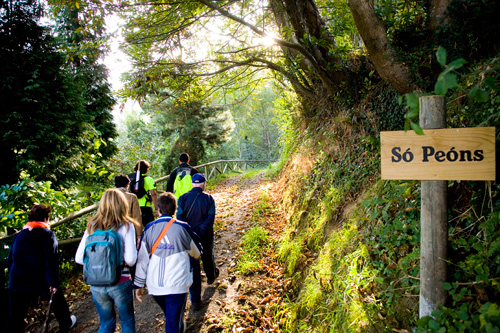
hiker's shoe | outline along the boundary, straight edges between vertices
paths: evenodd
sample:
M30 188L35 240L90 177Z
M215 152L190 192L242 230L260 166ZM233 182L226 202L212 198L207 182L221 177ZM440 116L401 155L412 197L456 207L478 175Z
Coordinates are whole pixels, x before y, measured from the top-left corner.
M197 301L199 302L192 303L191 308L193 311L197 311L201 310L202 306L202 302L201 301Z
M215 267L215 274L213 279L207 279L207 284L211 285L211 283L212 285L217 278L218 278L219 274L220 273L219 268Z
M75 315L71 315L70 318L72 323L70 327L71 330L75 325L77 320L77 318Z

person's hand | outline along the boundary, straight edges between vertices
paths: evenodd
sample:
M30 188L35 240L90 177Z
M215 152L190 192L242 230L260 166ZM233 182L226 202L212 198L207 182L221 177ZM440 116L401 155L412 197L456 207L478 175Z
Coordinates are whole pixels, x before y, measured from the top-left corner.
M142 298L143 294L143 288L140 288L135 290L135 294L137 301L141 303L143 302Z
M50 286L49 289L49 290L51 294L55 294L57 292L57 288L55 287Z

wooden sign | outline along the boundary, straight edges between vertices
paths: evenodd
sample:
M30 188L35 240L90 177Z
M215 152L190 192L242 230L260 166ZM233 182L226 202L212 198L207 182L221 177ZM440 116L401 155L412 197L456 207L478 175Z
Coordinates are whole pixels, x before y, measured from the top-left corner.
M381 132L381 161L382 179L403 180L495 180L495 127L486 127L484 128L424 129L424 135L418 135L413 131L401 131Z

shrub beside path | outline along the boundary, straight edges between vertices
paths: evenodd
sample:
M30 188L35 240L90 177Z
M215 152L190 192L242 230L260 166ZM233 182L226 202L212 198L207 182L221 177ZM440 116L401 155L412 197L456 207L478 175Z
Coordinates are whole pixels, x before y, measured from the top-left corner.
M283 269L278 265L274 250L274 240L284 228L284 219L278 206L279 194L274 182L265 179L263 172L253 175L238 175L227 179L218 184L213 190L209 190L216 202L216 227L214 251L215 260L220 270L220 277L211 285L206 285L206 277L202 277L202 308L196 312L190 309L190 302L188 298L186 309L187 332L280 332L279 325L280 316L285 315L286 311L279 308L283 296L290 288L291 282L283 276ZM99 325L99 319L88 287L78 278L72 283L67 298L73 312L78 318L77 325L71 332L97 332ZM256 224L268 231L270 240L268 247L263 249L262 257L259 262L261 266L243 275L238 273L238 256L240 252L241 237ZM141 304L134 300L137 332L164 332L163 313L151 296L145 295ZM258 206L262 207L262 193L266 193L264 206L276 208L255 211ZM29 331L38 332L41 322L38 320L29 327ZM50 331L57 332L57 327L53 327ZM52 324L56 326L58 322L53 319ZM117 332L121 332L119 321Z

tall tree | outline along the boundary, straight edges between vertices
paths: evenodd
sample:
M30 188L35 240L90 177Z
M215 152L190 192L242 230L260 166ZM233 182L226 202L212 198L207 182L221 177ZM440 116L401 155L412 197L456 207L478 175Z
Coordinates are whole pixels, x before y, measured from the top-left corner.
M91 70L83 74L74 70L67 62L58 42L52 35L48 28L40 26L38 22L43 13L42 5L36 1L6 1L1 3L0 14L0 43L2 50L0 54L1 67L0 72L0 102L2 106L2 117L0 121L0 152L2 156L0 166L3 171L2 184L17 182L21 174L26 174L41 180L51 180L58 184L78 179L82 176L84 167L99 155L92 155L99 146L95 141L104 142L113 151L111 142L105 140L113 137L114 125L110 122L112 99L105 83L105 71L98 72ZM104 139L103 134L109 135Z
M106 42L107 36L103 25L99 25L89 31L84 30L85 26L81 18L81 14L84 10L75 6L70 8L64 7L53 7L52 12L57 18L56 34L61 48L67 56L67 64L76 81L80 82L82 95L86 112L90 117L90 122L95 130L96 136L105 143L99 147L100 158L96 160L104 160L117 153L117 147L113 140L118 135L113 121L112 108L115 102L108 79L108 69L100 62L108 50Z
M206 157L207 149L216 149L222 144L226 142L230 139L230 135L234 128L234 125L230 111L223 107L216 107L208 105L200 101L192 101L188 100L175 103L169 103L167 102L145 105L145 109L154 114L153 123L162 131L163 135L166 139L174 138L174 142L169 154L165 155L164 170L170 170L178 164L178 158L181 153L189 153L191 164L196 165Z

